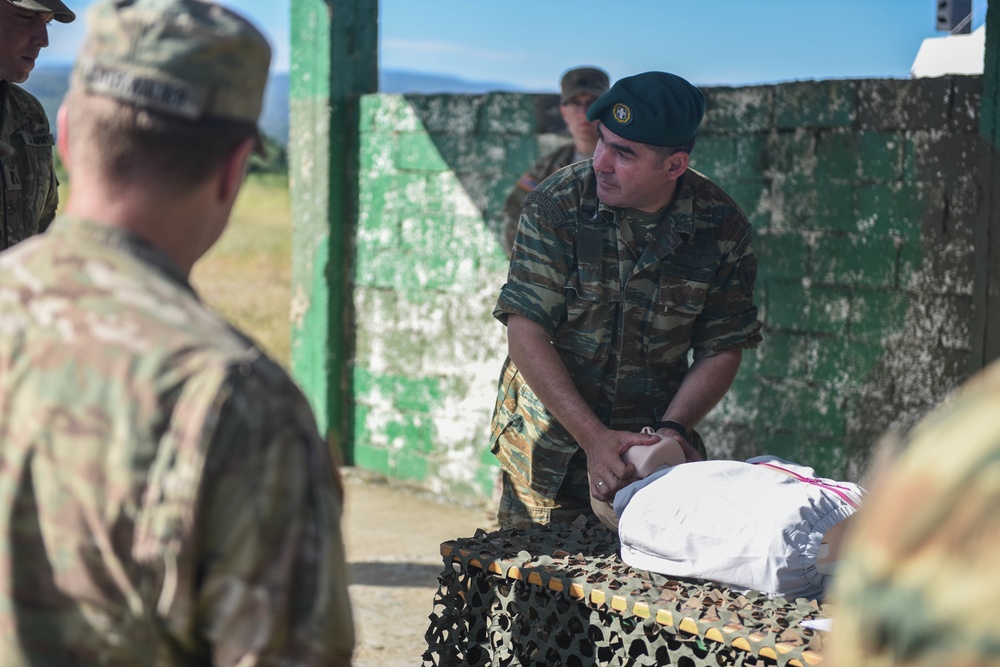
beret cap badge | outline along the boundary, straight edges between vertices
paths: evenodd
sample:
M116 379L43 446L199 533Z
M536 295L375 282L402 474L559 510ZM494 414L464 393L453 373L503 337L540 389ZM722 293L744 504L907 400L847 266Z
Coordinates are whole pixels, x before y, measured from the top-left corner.
M613 116L616 122L622 125L628 125L633 120L632 112L628 105L619 102L614 105L613 110Z
M623 139L656 146L683 147L695 139L705 111L706 101L704 94L695 86L681 77L670 73L653 71L630 76L619 80L590 106L586 116L589 121L599 121Z

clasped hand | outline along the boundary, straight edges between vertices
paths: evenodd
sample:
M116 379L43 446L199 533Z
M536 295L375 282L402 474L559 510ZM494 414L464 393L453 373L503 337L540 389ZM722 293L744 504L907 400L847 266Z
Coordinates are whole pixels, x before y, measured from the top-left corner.
M638 471L629 458L638 461L646 459L642 456L624 456L631 447L645 447L670 442L673 453L663 460L673 466L680 463L703 460L697 450L675 433L654 432L651 428L645 427L638 433L607 430L598 441L587 448L588 473L591 495L599 501L612 502L616 492L628 484L649 474L649 470Z

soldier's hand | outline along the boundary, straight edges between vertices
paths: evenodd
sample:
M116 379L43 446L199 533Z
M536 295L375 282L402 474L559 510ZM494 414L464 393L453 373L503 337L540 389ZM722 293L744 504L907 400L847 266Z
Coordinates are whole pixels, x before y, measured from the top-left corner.
M619 453L634 445L649 445L659 440L658 436L607 429L598 440L586 447L591 494L598 500L608 502L613 501L615 492L635 479L635 470L633 466L624 462Z
M685 456L687 463L703 461L704 459L700 452L685 439L681 433L673 429L666 428L655 432L656 434L675 439L680 444Z

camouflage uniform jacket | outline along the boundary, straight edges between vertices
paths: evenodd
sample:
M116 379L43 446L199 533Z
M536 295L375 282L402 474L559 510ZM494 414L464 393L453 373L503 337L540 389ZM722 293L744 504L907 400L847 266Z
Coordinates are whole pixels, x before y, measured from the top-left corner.
M996 560L1000 544L1000 361L996 361L963 386L955 397L913 429L902 452L872 484L872 490L854 525L839 561L832 595L834 628L824 648L836 665L937 667L943 665L1000 666L1000 626L996 617L1000 589Z
M3 223L0 233L0 251L46 229L54 217L58 203L58 183L53 166L53 139L43 108L33 96L18 86L0 81L0 141L9 144L14 150L13 154L0 160L0 201Z
M506 253L510 256L519 219L524 201L528 194L536 188L540 182L560 169L573 163L576 155L576 149L574 143L569 143L541 157L520 177L506 199L503 210L504 225L502 242Z
M26 241L0 255L0 541L0 651L5 665L349 665L353 639L340 521L343 489L305 399L284 371L202 303L171 262L156 249L126 232L61 217L47 234Z
M685 172L666 216L640 255L628 224L622 225L623 211L598 202L593 165L588 161L569 166L550 178L526 198L507 281L501 291L493 314L504 323L509 314L521 315L543 326L582 396L601 421L611 428L635 432L660 420L688 370L688 352L693 348L695 360L727 350L754 347L761 339L753 291L757 263L751 246L751 225L734 201L706 177L692 170ZM503 366L492 426L492 448L509 474L545 497L554 498L572 457L580 447L533 394L509 357Z

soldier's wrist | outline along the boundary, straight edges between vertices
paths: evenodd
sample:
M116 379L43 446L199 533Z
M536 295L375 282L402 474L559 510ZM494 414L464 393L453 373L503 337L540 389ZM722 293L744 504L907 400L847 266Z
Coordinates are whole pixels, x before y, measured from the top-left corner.
M687 428L683 425L675 421L669 420L660 420L654 427L654 431L667 430L672 430L679 434L685 442L689 442L689 434Z

